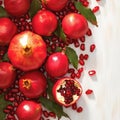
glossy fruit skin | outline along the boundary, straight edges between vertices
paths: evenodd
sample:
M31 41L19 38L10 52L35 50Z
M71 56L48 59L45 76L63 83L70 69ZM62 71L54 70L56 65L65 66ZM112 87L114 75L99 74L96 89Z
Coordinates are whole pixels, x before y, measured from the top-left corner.
M15 79L16 75L15 68L14 70L13 65L7 62L0 62L0 87L1 89L8 88L11 86Z
M64 32L69 38L76 39L85 35L88 29L88 25L87 21L84 16L81 15L77 13L70 13L68 14L63 18L62 23L62 28Z
M57 26L57 19L55 15L50 11L46 10L40 10L40 12L39 10L33 18L32 21L32 25L34 32L40 35L46 36L50 36L55 30Z
M62 10L65 6L67 4L68 0L42 0L42 4L43 4L47 7L45 8L49 8L49 9L54 11L58 11Z
M65 53L61 52L58 52L51 54L48 58L45 65L47 73L51 76L54 77L59 77L66 74L68 70L69 66L69 64L67 56L66 57Z
M76 104L76 102L80 97L82 94L82 90L83 92L81 84L76 80L69 77L63 77L65 78L61 78L57 80L52 89L52 93L54 98L57 103L63 106L67 106L66 107L73 105L75 102ZM65 86L65 80L69 81L67 80L74 81L76 85L79 89L80 90L79 95L75 98L74 99L71 103L67 104L65 103L63 99L62 100L59 93L58 95L58 90L61 86L61 85ZM68 88L67 86L66 88Z
M32 71L28 72L21 77L19 81L19 88L20 90L26 97L31 98L36 98L40 96L46 89L47 85L47 82L45 76L40 72L36 70L37 71Z
M3 17L4 18L0 18L0 46L8 45L10 42L12 38L16 33L17 31L17 27L16 26L9 18Z
M21 102L18 107L16 111L16 114L19 120L39 120L42 114L42 108L40 103L37 103L33 101L29 101L25 100Z
M46 43L43 41L42 37L30 31L25 31L23 32L22 32L14 36L13 39L12 39L8 49L8 56L13 65L18 68L24 71L28 71L36 69L40 67L43 63L47 55ZM27 42L24 42L25 41Z
M10 15L14 16L19 17L25 14L26 12L27 14L27 12L30 7L30 0L4 0L4 5L6 10Z

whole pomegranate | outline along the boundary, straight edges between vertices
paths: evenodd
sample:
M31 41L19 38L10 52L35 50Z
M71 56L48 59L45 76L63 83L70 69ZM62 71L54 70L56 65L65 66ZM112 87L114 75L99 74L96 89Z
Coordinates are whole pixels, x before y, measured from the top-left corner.
M54 11L58 11L62 10L65 6L67 4L68 0L42 0L42 4L46 6L48 8Z
M70 106L76 102L80 97L82 93L82 88L80 84L77 80L67 77L63 78L62 78L57 81L54 85L52 91L54 97L56 101L57 102L61 105L66 106Z
M23 32L22 32L14 36L13 39L12 39L8 49L8 56L13 65L18 68L24 71L28 71L39 68L43 63L45 59L47 54L46 45L41 36L38 35L30 31L25 31Z
M33 101L29 101L25 100L21 102L18 107L16 111L16 114L19 120L39 120L42 114L42 108L40 103L37 103Z
M17 28L15 24L8 18L2 17L4 18L0 18L0 46L8 45L10 42L12 38L16 33L17 32Z
M69 38L76 39L80 37L85 35L88 30L88 24L86 18L78 13L71 13L67 14L63 19L62 22L62 28L64 32Z
M47 10L40 10L40 12L39 10L33 18L32 21L32 25L34 32L40 35L46 36L50 36L55 30L57 26L57 19L55 15L51 12Z
M26 12L27 14L27 12L30 7L30 0L4 0L4 5L6 10L10 15L18 17L24 15Z
M32 98L36 98L38 97L45 91L47 84L45 76L40 72L36 70L37 71L32 71L25 74L20 78L19 83L19 88L22 93L27 97Z
M48 57L48 58L45 65L47 73L51 76L54 77L59 77L67 73L69 66L69 64L67 56L66 57L65 53L61 52L57 52L52 54Z
M15 79L16 75L15 69L12 67L14 66L7 62L0 62L0 88L2 89L7 88L11 86Z

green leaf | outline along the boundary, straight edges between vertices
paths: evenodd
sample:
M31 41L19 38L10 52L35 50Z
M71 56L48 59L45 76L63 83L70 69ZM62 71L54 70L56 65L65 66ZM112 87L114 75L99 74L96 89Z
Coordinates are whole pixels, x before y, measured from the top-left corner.
M8 54L6 52L2 58L2 61L7 62L9 62Z
M40 97L40 101L43 106L49 110L53 112L57 115L57 116L59 120L62 116L67 117L70 119L68 115L63 111L63 107L58 104L55 102L46 98L42 97Z
M1 6L0 7L0 18L3 17L8 17L8 14L5 9Z
M1 94L0 97L0 120L5 120L6 114L2 111L4 110L6 106L10 104L10 102L4 100L4 94Z
M65 33L64 33L62 28L61 25L60 21L59 20L57 28L54 33L56 33L54 34L65 42L66 41L66 37Z
M78 56L75 50L70 47L66 47L65 53L67 56L69 60L69 61L74 67L75 68L77 69L78 67Z
M37 11L41 9L41 1L39 0L32 0L32 2L29 10L29 14L32 19L33 17L37 12Z
M81 2L79 2L75 1L74 4L75 2L75 6L78 11L90 22L94 25L99 26L97 25L97 21L96 17L90 8L87 8L83 6Z

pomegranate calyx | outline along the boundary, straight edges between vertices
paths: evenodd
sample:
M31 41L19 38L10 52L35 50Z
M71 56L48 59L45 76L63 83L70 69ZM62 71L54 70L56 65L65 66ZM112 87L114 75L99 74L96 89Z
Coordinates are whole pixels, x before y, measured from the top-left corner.
M23 82L23 87L27 89L30 89L31 85L31 80L29 79L24 79Z
M32 52L31 46L30 45L26 45L23 49L23 55L30 55Z

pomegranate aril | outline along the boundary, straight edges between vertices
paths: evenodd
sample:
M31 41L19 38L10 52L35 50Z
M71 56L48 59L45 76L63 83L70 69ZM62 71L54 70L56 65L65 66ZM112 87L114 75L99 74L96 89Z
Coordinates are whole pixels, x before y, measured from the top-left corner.
M72 73L76 71L72 68L69 68L68 71L68 73Z
M72 109L75 110L77 109L77 104L75 102L72 106Z
M82 108L81 106L77 108L77 112L79 113L83 111L83 106Z
M84 55L82 54L79 55L80 60L83 60L84 59Z
M80 37L80 41L83 42L85 42L85 36L81 36L83 37Z
M87 54L86 54L83 56L84 60L88 60L89 55Z
M88 7L89 6L89 2L88 1L84 1L83 4L83 6Z
M74 80L75 76L75 73L71 73L70 77L71 75L71 79L72 77Z
M89 95L93 93L93 90L91 89L87 89L89 90L86 90L85 94L86 92L86 95Z
M45 110L44 109L43 114L47 119L49 117L49 113Z
M85 49L85 44L81 44L80 47L80 48L83 52Z
M94 70L89 70L88 73L91 77L92 76L96 74L96 71Z
M85 65L85 64L84 60L79 60L79 64L83 66Z
M79 72L76 73L76 78L80 79L79 78L81 77L81 73Z
M56 118L56 114L53 112L49 112L49 116L55 118Z
M94 14L95 13L99 11L99 6L95 6L92 10Z
M92 34L92 32L90 28L89 28L86 34L87 36L91 36Z
M96 46L94 45L96 44L91 44L90 47L90 52L93 52L94 51Z

